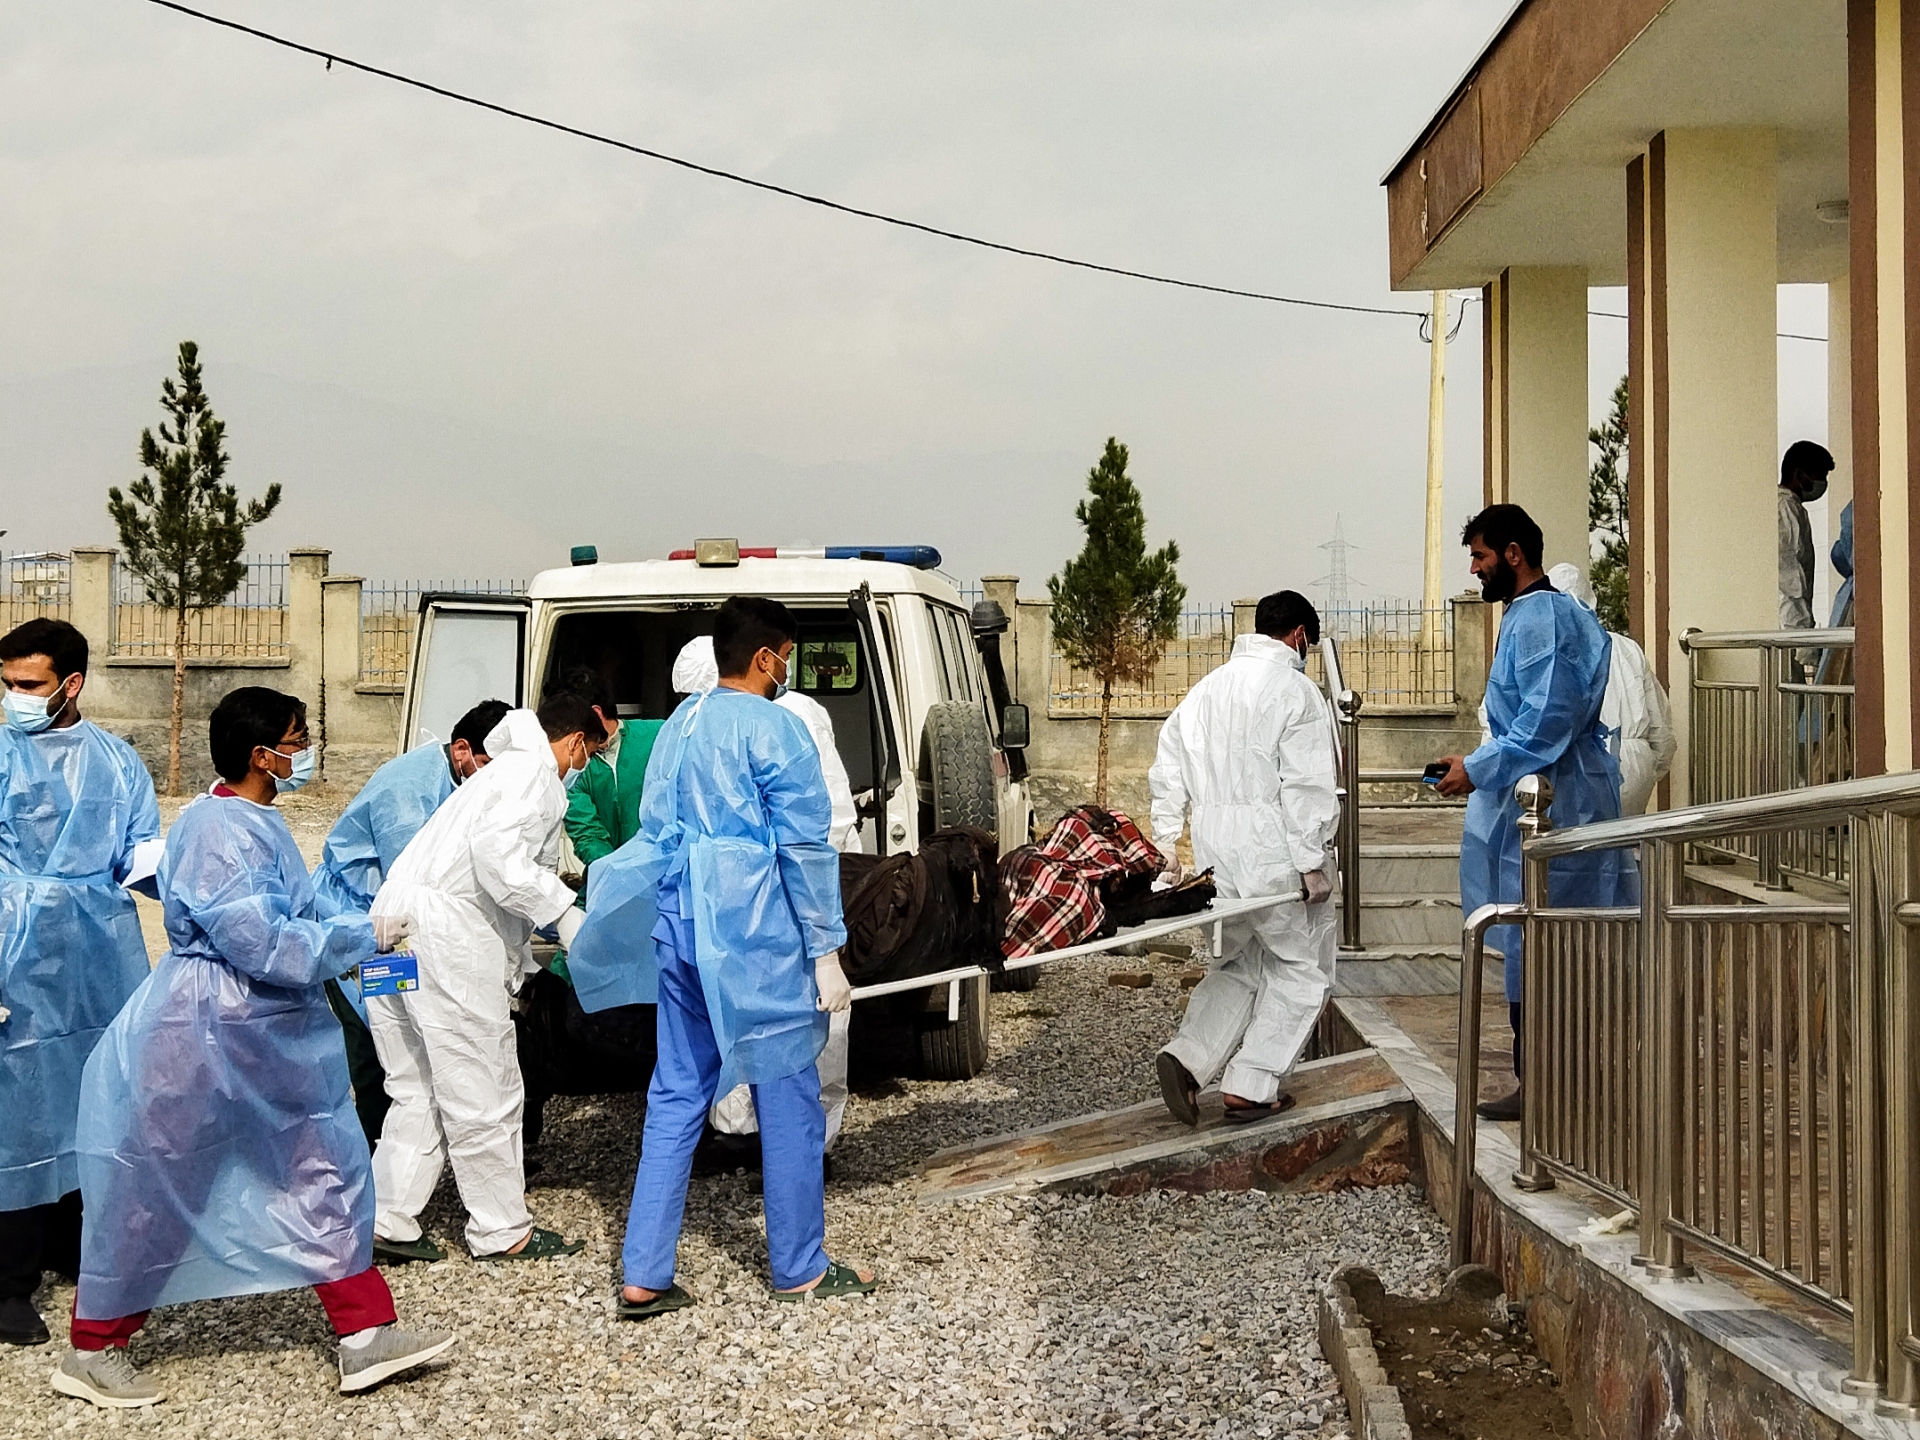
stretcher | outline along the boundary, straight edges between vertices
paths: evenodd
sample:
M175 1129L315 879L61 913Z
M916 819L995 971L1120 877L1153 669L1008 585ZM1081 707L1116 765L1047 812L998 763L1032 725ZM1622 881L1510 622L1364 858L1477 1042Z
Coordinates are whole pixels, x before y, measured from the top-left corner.
M1221 956L1224 922L1306 899L1303 890L1282 895L1214 900L1206 908L1191 914L1125 927L1104 938L1005 961L1004 969L1014 971L1107 952L1190 929L1211 924L1213 959ZM961 983L991 973L985 966L973 965L852 989L852 999L856 1001L912 991L948 987L947 1019L951 1023L959 1020Z

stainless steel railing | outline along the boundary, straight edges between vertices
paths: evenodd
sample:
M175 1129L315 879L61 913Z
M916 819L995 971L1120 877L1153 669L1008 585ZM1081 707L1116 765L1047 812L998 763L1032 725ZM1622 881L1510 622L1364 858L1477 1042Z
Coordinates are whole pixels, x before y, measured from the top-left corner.
M1833 629L1720 633L1686 632L1679 643L1689 659L1690 797L1698 805L1847 781L1854 773L1854 691L1851 662L1855 630ZM1846 831L1841 827L1728 837L1703 847L1726 858L1754 861L1762 884L1787 889L1792 875L1840 884L1849 864Z
M1638 1261L1659 1278L1689 1274L1688 1251L1711 1253L1852 1320L1854 1361L1848 1387L1892 1416L1920 1417L1920 1336L1914 1332L1920 1282L1914 1237L1919 1228L1920 1070L1913 963L1920 954L1920 773L1741 798L1554 833L1549 822L1551 787L1531 776L1517 790L1525 839L1522 902L1478 911L1465 925L1456 1103L1455 1260L1470 1258L1481 963L1486 929L1501 922L1524 925L1525 1093L1516 1186L1532 1189L1574 1179L1639 1210ZM1759 841L1811 827L1845 830L1853 846L1845 903L1748 903L1687 862L1691 852ZM1639 906L1598 910L1552 906L1547 888L1551 863L1621 848L1636 851L1642 891Z
M1324 634L1320 644L1326 691L1335 716L1336 751L1340 770L1337 792L1340 804L1340 820L1335 852L1341 882L1341 951L1356 952L1364 948L1361 939L1361 898L1359 817L1361 778L1359 763L1359 717L1363 704L1362 696L1346 687L1338 645L1332 634Z

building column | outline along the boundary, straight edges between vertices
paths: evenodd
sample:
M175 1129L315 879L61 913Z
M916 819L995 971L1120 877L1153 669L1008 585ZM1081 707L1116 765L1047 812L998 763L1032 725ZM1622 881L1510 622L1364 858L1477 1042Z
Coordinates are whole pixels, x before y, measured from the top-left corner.
M1777 156L1772 130L1663 131L1628 168L1630 468L1634 562L1633 626L1684 717L1688 666L1677 642L1688 629L1716 632L1777 629ZM1689 727L1681 724L1679 751L1661 803L1688 803Z
M1588 570L1588 283L1585 269L1558 267L1510 267L1485 289L1483 310L1484 502L1521 504L1543 529L1546 567L1565 561Z
M1920 753L1920 678L1915 675L1916 631L1920 631L1920 591L1910 572L1920 549L1920 506L1913 501L1920 470L1920 324L1920 115L1920 5L1913 0L1849 0L1848 16L1849 70L1849 315L1856 576L1856 772L1862 776L1912 770Z

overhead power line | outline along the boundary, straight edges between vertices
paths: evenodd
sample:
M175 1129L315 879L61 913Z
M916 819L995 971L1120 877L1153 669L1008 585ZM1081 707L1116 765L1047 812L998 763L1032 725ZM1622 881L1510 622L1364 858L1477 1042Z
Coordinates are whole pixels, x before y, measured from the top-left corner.
M1125 278L1226 296L1321 310L1419 319L1423 312L1397 308L1357 305L1223 286L1109 265L990 239L840 202L829 198L736 173L515 108L316 47L171 0L147 0L150 4L287 49L366 74L518 121L661 162L690 171L841 213L992 251L1014 255Z
M1829 337L1787 332L1777 332L1776 338L1821 343L1828 343ZM1588 311L1589 317L1614 319L1624 321L1629 319L1628 316L1614 312Z

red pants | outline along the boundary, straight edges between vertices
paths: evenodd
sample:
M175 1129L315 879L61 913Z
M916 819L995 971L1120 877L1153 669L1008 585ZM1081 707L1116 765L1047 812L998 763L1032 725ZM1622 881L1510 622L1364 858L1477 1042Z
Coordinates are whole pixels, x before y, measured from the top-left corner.
M396 1313L390 1290L381 1273L372 1267L343 1280L320 1284L313 1287L326 1311L335 1333L342 1336L396 1322ZM145 1322L148 1311L112 1320L83 1320L76 1316L71 1321L70 1337L74 1350L96 1351L111 1347L124 1347Z

